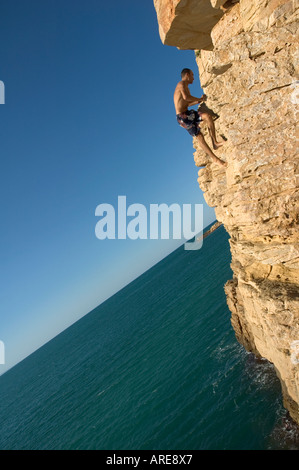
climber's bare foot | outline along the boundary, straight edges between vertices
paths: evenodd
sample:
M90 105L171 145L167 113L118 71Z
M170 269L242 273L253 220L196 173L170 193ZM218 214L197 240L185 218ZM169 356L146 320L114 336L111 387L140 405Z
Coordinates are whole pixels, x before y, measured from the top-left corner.
M216 141L214 142L213 143L213 149L216 150L224 145L225 142L220 142L222 141L218 142Z

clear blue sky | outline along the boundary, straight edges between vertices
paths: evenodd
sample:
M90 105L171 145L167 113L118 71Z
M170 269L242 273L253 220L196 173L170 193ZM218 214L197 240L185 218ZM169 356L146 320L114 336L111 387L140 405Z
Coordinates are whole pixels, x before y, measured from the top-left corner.
M0 366L0 373L32 352L176 248L179 242L170 240L98 240L95 235L95 208L102 203L116 204L118 195L126 195L128 204L139 203L148 207L150 203L204 204L204 227L215 219L214 210L206 205L197 182L197 169L194 164L192 138L176 122L172 96L182 68L187 67L194 69L196 79L191 90L193 95L202 96L193 51L181 51L161 44L153 0L136 0L107 2L96 0L7 0L2 2L0 22L0 79L5 83L5 104L0 106L1 194L1 291L0 338L5 344L6 366Z

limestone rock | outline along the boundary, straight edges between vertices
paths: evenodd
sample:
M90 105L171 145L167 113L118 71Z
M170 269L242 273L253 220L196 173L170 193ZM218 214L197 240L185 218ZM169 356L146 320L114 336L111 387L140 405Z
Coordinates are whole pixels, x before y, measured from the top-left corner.
M299 63L298 40L298 20L299 0L242 0L238 3L211 0L213 7L222 7L217 23L212 24L207 16L207 23L213 47L193 46L202 50L196 59L201 84L208 98L207 106L220 116L215 122L217 133L227 139L226 144L216 152L219 157L228 162L228 168L224 169L211 161L201 150L194 138L194 162L199 167L198 182L207 203L215 209L217 220L222 222L230 237L233 277L225 286L228 305L231 311L231 320L237 338L246 349L272 362L281 381L285 406L295 421L299 423L299 206L298 111L299 98L298 87ZM201 22L206 13L198 1ZM182 11L176 10L176 15L184 19L183 6L180 1ZM174 39L174 46L180 46L179 42ZM208 142L208 133L202 128Z
M157 14L159 28L159 32L161 39L164 44L177 47L180 49L208 49L212 48L212 43L210 33L212 27L216 24L223 14L223 11L212 7L210 0L154 0L154 4Z

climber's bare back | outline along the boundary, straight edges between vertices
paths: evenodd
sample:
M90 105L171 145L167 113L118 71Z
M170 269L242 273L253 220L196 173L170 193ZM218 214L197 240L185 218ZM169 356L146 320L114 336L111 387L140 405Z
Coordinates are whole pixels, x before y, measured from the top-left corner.
M187 111L189 103L189 102L185 100L183 96L190 95L190 92L187 83L183 81L180 81L177 85L174 92L174 102L176 113L177 114L183 113L183 112Z
M189 79L188 81L184 80L180 81L177 85L174 92L174 102L176 113L177 114L183 113L187 111L188 107L199 103L203 100L198 98L191 95L188 85L193 83L194 79L193 72L190 72Z

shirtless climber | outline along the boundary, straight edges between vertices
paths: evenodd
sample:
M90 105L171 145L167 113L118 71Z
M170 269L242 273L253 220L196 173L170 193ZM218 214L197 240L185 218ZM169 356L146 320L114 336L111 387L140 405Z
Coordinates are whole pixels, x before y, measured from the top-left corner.
M193 97L190 93L189 88L189 84L192 84L194 80L194 75L191 69L186 68L182 70L181 75L182 80L177 85L174 94L174 103L176 112L177 122L188 131L191 136L196 136L201 147L211 158L215 162L226 167L227 163L218 158L213 152L206 142L200 130L199 123L202 121L207 124L209 133L210 134L214 150L216 150L224 144L221 142L217 141L216 136L214 123L210 114L203 112L192 110L188 110L188 107L206 101L206 95L204 95L200 98Z

